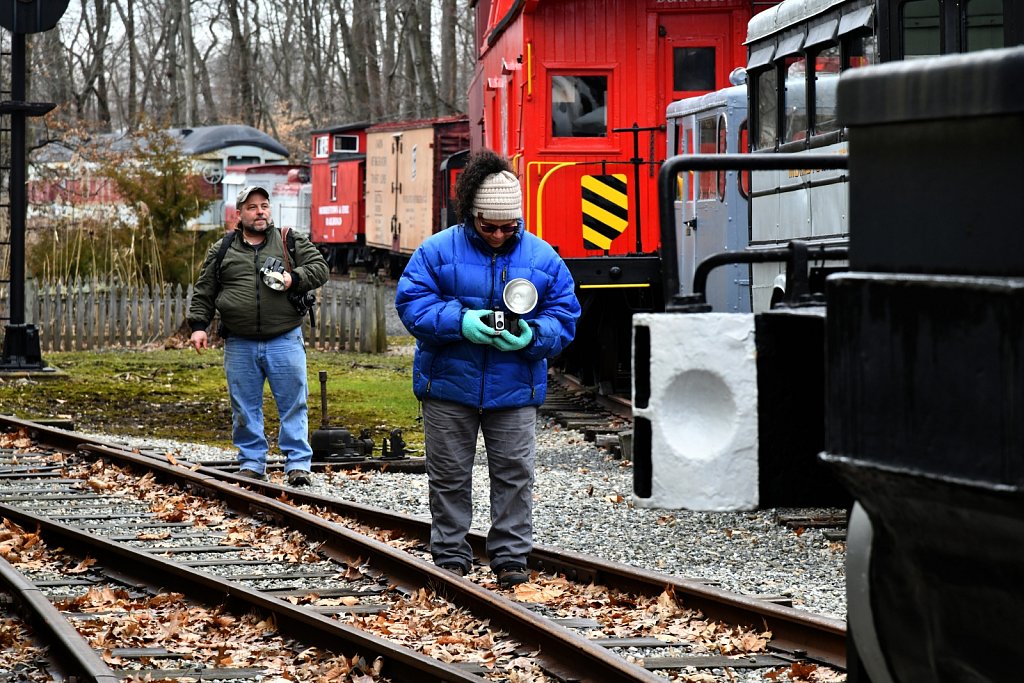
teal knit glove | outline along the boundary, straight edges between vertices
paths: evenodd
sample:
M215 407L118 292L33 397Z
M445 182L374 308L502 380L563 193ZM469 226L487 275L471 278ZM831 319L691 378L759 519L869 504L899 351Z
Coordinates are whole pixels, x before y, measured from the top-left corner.
M502 331L499 336L493 338L491 343L497 348L502 351L515 351L526 347L532 341L533 335L532 328L523 320L519 318L519 335L514 335L507 330Z
M493 312L489 310L484 309L480 310L467 310L462 319L461 330L463 336L472 343L481 344L490 344L497 334L496 330L484 323L482 319Z

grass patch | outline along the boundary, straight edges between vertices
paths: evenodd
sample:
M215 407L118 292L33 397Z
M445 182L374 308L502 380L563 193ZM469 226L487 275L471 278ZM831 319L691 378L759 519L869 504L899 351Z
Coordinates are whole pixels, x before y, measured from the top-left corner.
M172 439L230 447L231 412L223 369L223 351L215 348L198 354L192 349L151 350L122 350L99 352L68 352L44 354L44 361L61 371L61 376L38 381L0 375L0 413L24 419L71 417L77 430ZM361 428L369 428L377 445L393 428L400 428L410 448L422 449L422 429L418 420L419 408L411 387L412 338L398 337L389 339L390 352L385 355L307 351L310 430L320 427L321 419L319 371L327 371L327 414L331 426L348 428L357 437ZM264 402L268 438L275 442L279 417L267 387Z

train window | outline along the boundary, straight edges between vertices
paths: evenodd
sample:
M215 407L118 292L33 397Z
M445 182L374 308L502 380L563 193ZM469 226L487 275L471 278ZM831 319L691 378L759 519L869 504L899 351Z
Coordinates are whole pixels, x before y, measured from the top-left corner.
M718 151L717 128L717 119L711 117L698 120L698 154L713 154ZM718 199L717 192L716 173L709 171L697 172L698 200Z
M551 91L552 137L608 137L607 110L608 77L603 75L553 75Z
M315 137L315 146L314 155L319 158L326 158L329 154L328 146L329 142L329 137L325 135Z
M757 149L771 149L775 147L776 137L778 102L777 84L778 78L776 69L769 69L757 73L754 80L756 91L756 132L754 140Z
M336 165L332 165L330 168L330 197L331 201L337 201L338 170Z
M711 91L716 89L716 56L714 47L678 47L673 49L673 91Z
M724 154L728 152L727 121L725 115L720 115L718 120L717 135L717 154ZM718 199L724 202L726 189L726 170L717 170L717 189Z
M352 135L336 134L333 138L333 152L344 152L355 153L359 152L359 140L358 136Z
M841 68L840 49L838 45L832 45L821 50L813 57L815 86L814 91L814 134L821 134L835 131L839 129L836 113L836 91L838 78Z
M845 59L845 68L856 68L876 64L879 60L878 53L877 36L870 33L859 33L851 35L844 43L847 50L847 55Z
M749 151L749 142L748 121L744 120L740 125L738 140L738 153L746 153ZM738 182L740 194L745 198L749 198L751 182L750 171L739 171Z
M784 133L783 142L789 142L801 140L806 138L808 125L806 101L806 71L807 63L805 58L801 56L786 57L782 63L786 75L783 106L783 129Z
M901 6L901 29L903 44L903 58L909 59L939 55L941 51L940 10L939 0L909 0Z
M1004 47L1003 8L1003 0L970 0L966 6L965 21L965 51L974 51L986 49Z

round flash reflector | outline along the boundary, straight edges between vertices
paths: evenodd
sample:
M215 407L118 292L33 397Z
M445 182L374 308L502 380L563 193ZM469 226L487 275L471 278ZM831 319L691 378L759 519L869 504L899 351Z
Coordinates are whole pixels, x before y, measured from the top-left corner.
M538 291L531 281L523 278L517 278L508 282L503 291L503 302L510 312L519 315L525 315L534 309L538 302Z

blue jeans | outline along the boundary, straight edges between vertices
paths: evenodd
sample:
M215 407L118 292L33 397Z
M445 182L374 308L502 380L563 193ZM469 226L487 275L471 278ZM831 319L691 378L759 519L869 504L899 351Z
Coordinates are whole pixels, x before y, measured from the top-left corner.
M260 341L228 336L225 342L224 365L233 415L232 440L238 451L239 468L264 473L269 446L264 430L263 396L264 386L268 382L279 413L280 423L278 447L286 458L285 471L300 470L309 471L312 453L308 438L307 385L306 357L301 326L272 339Z
M467 537L473 517L472 476L478 433L483 432L489 474L491 526L487 534L486 549L490 565L496 571L507 565L526 565L528 556L533 549L532 496L534 479L535 441L537 408L533 406L496 410L483 410L446 401L429 399L422 402L431 521L430 550L435 564L458 564L467 569L471 568L473 556Z

